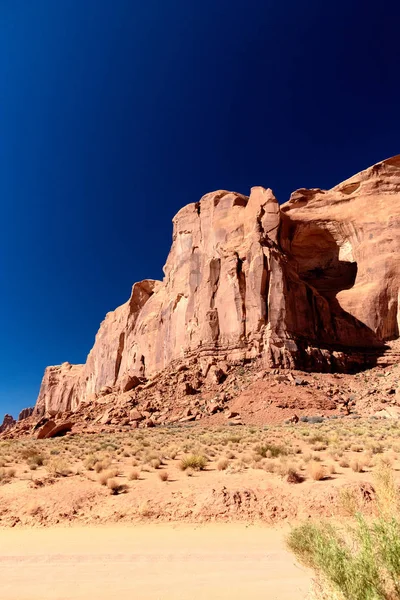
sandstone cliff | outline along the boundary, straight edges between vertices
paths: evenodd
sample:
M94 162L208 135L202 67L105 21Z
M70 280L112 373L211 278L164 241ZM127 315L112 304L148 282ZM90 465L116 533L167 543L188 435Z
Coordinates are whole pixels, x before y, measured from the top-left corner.
M223 190L207 194L198 202L184 207L173 220L173 243L165 266L163 282L147 280L134 284L129 302L106 315L85 365L63 365L46 369L35 410L35 415L74 410L81 404L113 391L123 393L177 361L194 354L200 358L211 355L230 361L263 357L266 366L296 367L310 369L344 369L353 361L363 362L383 348L383 341L398 337L400 322L399 296L400 278L400 156L377 164L330 190L297 190L281 208L271 190L255 186L249 197Z

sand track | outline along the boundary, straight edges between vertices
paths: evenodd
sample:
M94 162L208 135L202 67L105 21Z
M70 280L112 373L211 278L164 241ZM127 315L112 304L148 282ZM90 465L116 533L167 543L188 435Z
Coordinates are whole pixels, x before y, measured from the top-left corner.
M297 564L284 547L284 530L244 525L220 524L200 526L151 524L125 527L88 527L1 530L0 573L2 585L2 600L79 600L115 598L119 600L132 599L161 600L238 599L299 600L305 598L310 584L310 574Z

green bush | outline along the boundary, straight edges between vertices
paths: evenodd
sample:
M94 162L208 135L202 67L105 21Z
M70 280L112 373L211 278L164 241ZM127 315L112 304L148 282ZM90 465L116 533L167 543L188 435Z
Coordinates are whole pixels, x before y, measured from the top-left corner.
M275 458L281 455L286 455L287 451L281 446L268 443L262 446L258 446L255 452L264 458Z
M315 570L325 583L327 588L339 591L345 600L391 600L400 599L400 521L394 517L389 518L384 516L369 522L359 513L354 527L342 530L327 524L308 523L295 528L289 535L287 542L289 547L301 562Z
M189 468L195 470L203 470L207 463L207 458L203 455L197 454L193 454L183 458L180 462L180 470L184 471Z

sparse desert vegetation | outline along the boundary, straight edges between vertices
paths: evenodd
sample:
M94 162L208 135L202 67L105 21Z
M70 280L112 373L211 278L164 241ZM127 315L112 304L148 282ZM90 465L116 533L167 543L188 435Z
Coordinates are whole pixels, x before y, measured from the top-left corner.
M348 492L343 498L355 519L344 524L333 521L311 521L294 528L289 535L287 542L289 547L304 564L314 569L318 576L316 588L316 596L321 599L334 598L341 600L395 600L400 598L400 514L399 489L391 466L386 463L379 463L374 470L373 477L375 495L372 503L373 515L365 515L362 508L351 497Z
M400 423L395 420L361 419L346 417L261 427L251 426L219 426L206 428L186 425L98 434L78 434L47 440L18 439L0 441L0 525L38 522L44 524L74 520L94 519L99 522L145 518L140 507L145 505L153 516L162 519L212 520L215 504L224 503L217 511L218 518L259 519L271 522L284 519L354 513L354 505L368 507L370 497L373 493L373 473L378 465L390 468L397 477ZM27 499L36 506L35 511L28 511Z

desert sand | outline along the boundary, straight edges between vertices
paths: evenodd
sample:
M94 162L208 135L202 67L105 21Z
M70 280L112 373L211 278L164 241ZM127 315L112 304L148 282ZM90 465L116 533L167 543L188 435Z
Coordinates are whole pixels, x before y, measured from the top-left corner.
M307 597L311 576L303 567L299 566L285 548L284 540L287 529L233 524L208 524L203 526L162 524L146 524L133 526L51 528L41 529L2 529L1 536L0 564L3 600L102 600L106 598L160 600L238 599L299 600Z

